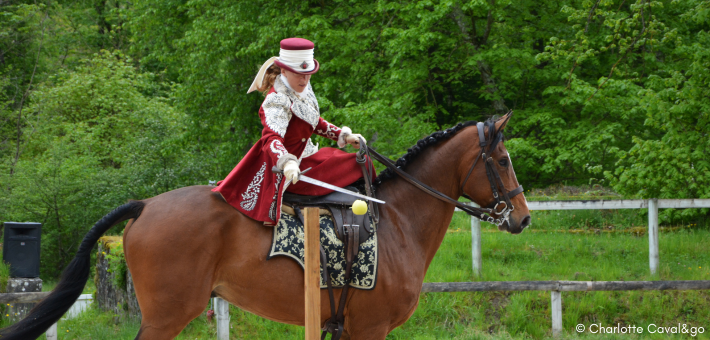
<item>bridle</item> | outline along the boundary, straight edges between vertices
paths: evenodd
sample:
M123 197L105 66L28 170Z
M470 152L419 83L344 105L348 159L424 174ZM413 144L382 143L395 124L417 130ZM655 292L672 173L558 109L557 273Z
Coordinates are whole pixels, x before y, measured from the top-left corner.
M501 131L495 132L495 123L489 123L485 124L480 121L477 125L479 140L481 151L470 168L464 181L461 186L461 192L479 160L483 158L486 169L487 177L494 197L496 201L494 208L480 208L469 206L449 197L442 193L428 186L410 175L392 163L390 159L378 153L367 145L367 152L376 160L382 163L389 169L411 184L430 195L440 200L454 205L461 210L484 221L500 226L504 223L509 222L509 215L515 208L511 201L513 197L523 192L522 184L511 191L507 191L495 166L493 158L490 156L504 136ZM488 138L485 137L484 127L488 127ZM493 215L501 216L496 219ZM503 208L498 210L501 204Z
M464 192L464 187L468 180L479 159L483 159L485 164L487 177L496 203L493 209L495 214L502 217L500 223L509 220L509 215L515 208L511 201L513 197L525 191L521 185L511 191L507 191L504 185L491 155L499 143L503 138L502 132L496 132L494 123L485 124L480 121L477 125L479 139L480 153L469 170L461 186L461 191ZM488 133L489 139L485 139L485 127L488 127ZM504 208L498 210L502 204ZM498 195L500 191L503 195Z

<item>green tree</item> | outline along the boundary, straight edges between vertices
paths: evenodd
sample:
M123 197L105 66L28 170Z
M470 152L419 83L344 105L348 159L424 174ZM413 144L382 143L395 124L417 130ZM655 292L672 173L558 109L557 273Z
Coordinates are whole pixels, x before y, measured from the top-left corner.
M617 191L646 198L710 198L710 70L710 20L707 15L710 11L710 1L675 2L668 10L669 18L676 18L667 24L672 28L659 37L661 47L653 59L660 59L657 71L648 75L644 89L639 92L640 98L639 106L645 113L644 127L655 133L644 135L638 134L633 137L633 145L630 149L620 151L616 169L606 173ZM681 213L687 215L694 215L694 211L690 210Z
M119 53L103 52L85 61L74 71L61 72L38 89L34 94L25 134L27 141L13 177L5 176L3 185L10 192L3 215L9 220L38 221L43 223L42 276L55 277L71 259L86 231L102 216L128 199L143 199L186 185L207 183L202 162L197 161L189 144L183 141L185 117L169 105L168 99L154 95L164 91L155 83L153 74L140 73Z

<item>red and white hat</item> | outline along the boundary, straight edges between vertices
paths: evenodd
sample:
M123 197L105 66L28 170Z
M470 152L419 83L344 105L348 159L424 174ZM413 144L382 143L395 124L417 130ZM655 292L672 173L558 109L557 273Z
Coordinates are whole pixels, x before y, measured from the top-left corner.
M319 69L319 62L313 58L314 52L314 43L306 39L300 38L289 38L280 41L280 52L279 57L272 57L263 64L247 93L249 93L260 87L267 69L274 63L281 68L295 73L306 74L315 74Z

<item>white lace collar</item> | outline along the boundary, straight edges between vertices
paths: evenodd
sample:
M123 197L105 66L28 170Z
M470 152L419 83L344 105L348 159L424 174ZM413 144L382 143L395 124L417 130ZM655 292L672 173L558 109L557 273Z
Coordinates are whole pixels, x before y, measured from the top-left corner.
M273 86L275 91L288 97L291 102L290 108L295 115L307 122L315 128L318 123L320 115L318 102L313 91L309 81L309 83L304 91L300 93L298 93L290 88L285 77L281 76L276 78Z

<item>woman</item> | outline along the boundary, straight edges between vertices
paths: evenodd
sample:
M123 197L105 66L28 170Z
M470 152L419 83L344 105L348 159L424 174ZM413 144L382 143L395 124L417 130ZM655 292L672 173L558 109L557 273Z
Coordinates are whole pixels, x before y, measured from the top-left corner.
M283 191L304 195L324 195L333 191L297 180L301 170L310 168L307 176L341 187L352 183L363 177L361 167L355 162L355 153L349 153L333 148L320 148L312 143L310 138L313 133L336 141L341 148L348 144L359 147L360 134L353 134L348 127L339 128L320 117L318 103L309 81L312 74L318 72L319 64L313 57L314 43L297 37L281 40L279 57L273 57L264 63L247 93L257 90L267 95L258 113L263 124L262 137L224 180L212 190L222 194L226 201L244 214L267 225L277 224L280 214ZM271 172L273 165L283 171L283 175Z

